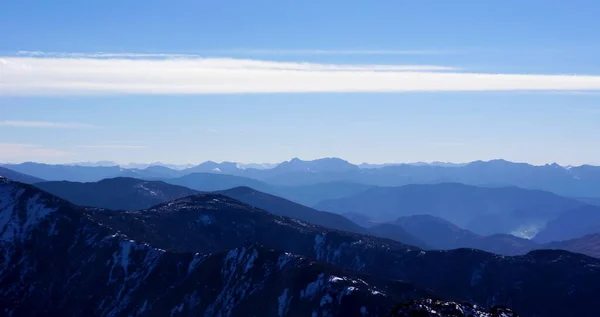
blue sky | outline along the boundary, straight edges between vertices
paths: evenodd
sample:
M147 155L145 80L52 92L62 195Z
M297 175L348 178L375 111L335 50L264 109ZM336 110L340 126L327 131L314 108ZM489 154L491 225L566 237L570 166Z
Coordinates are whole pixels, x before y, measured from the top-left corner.
M593 1L430 1L418 2L398 1L362 2L334 1L231 1L224 3L197 1L104 1L100 2L62 1L43 2L7 1L0 12L0 29L6 30L0 43L0 161L24 161L61 162L92 161L198 163L204 160L254 162L276 162L296 157L311 159L335 155L354 162L467 161L498 158L535 163L600 164L600 49L597 34L600 5Z

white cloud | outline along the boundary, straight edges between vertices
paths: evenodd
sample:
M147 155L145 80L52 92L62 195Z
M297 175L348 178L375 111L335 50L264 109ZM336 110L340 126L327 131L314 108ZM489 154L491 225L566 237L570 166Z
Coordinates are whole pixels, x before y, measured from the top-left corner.
M34 144L14 143L0 143L0 161L8 162L15 161L38 160L41 158L56 157L62 157L71 155L72 153L60 150L48 148L38 145Z
M264 55L438 55L459 54L465 52L453 50L335 50L313 49L234 49L228 50L219 50L214 52L235 54Z
M37 121L28 121L8 120L0 121L0 126L16 127L21 128L57 128L76 129L95 128L95 126L89 124L69 122L59 122Z
M86 148L105 149L140 149L147 148L147 146L139 145L79 145L78 147L82 148Z
M72 58L168 58L200 58L207 55L214 54L223 55L221 54L236 55L366 55L444 55L465 53L464 51L450 50L368 50L353 49L339 50L315 49L246 49L243 48L239 49L202 50L203 55L196 53L157 53L101 52L74 53L62 52L21 51L15 53L19 56L41 57Z
M422 92L458 91L600 91L600 76L512 74L490 74L458 72L454 68L434 65L345 65L281 62L225 58L128 59L122 58L106 59L76 58L3 57L4 63L0 63L0 95L64 95L87 94L210 94L267 93L354 92Z

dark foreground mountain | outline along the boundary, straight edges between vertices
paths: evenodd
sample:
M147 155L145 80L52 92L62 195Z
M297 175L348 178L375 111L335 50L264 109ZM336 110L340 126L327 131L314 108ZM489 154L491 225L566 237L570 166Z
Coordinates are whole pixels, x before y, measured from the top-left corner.
M354 271L365 273L385 279L410 281L416 285L433 290L442 297L472 301L483 306L510 305L523 316L550 316L583 315L597 311L593 302L600 290L600 260L577 254L554 250L535 251L523 256L513 257L498 256L486 252L469 249L446 251L425 251L386 239L326 229L293 219L277 216L221 195L205 194L183 198L142 211L122 212L101 210L90 211L93 218L107 226L118 230L138 241L144 241L158 248L180 252L215 252L252 242L326 262Z
M0 166L0 177L3 177L17 181L22 183L31 184L44 181L45 180L35 177L29 175L14 171L10 169Z
M138 179L118 177L120 178L107 179L96 182L84 183L76 182L60 181L36 183L35 186L52 194L78 205L112 209L123 209L134 210L148 208L157 204L183 197L193 195L199 192L185 187L165 183L161 181L147 181Z
M205 311L211 307L225 316L230 309L275 305L284 294L284 289L263 288L255 294L253 282L265 280L264 272L250 273L260 262L236 261L235 270L251 277L231 276L225 249L238 249L236 255L242 252L239 246L258 243L269 249L285 250L301 256L330 263L365 275L366 296L375 296L391 288L387 281L403 280L434 291L438 297L470 301L484 306L511 305L521 316L588 316L597 313L595 301L600 290L600 260L563 251L536 251L520 257L505 257L470 249L447 251L424 251L389 240L327 229L284 217L277 216L224 196L209 194L187 197L144 210L124 212L75 207L31 187L4 181L0 188L2 222L0 228L3 243L0 261L7 263L0 275L4 304L18 303L20 309L48 312L51 307L75 307L73 311L86 314L91 308L109 312L118 307L131 307L133 315L143 307L150 307L158 312L179 311L199 303ZM215 262L222 264L189 271L198 261L194 254L207 252L223 254ZM297 304L309 306L312 311L333 301L333 294ZM319 279L321 273L299 287L305 294L329 274L329 280L338 281L327 272ZM194 274L205 274L218 282L208 282ZM358 298L353 305L360 305L370 299ZM191 284L189 293L177 287ZM382 304L371 306L372 311L381 311ZM138 247L155 251L136 253ZM161 263L152 265L159 254ZM302 301L302 292L293 296ZM271 283L284 278L284 272ZM416 294L413 290L397 294ZM348 278L358 281L353 272ZM151 306L150 299L158 301Z
M485 310L480 307L471 304L430 299L422 299L399 305L393 310L391 317L439 317L443 316L464 317L517 317L517 314L509 308L503 307L494 307L489 310Z
M544 191L529 190L513 187L495 188L479 187L453 183L444 183L432 185L409 185L398 187L376 187L352 196L335 200L325 201L317 205L316 209L337 213L352 213L361 214L375 220L384 221L392 221L400 217L422 214L428 214L446 219L462 227L482 235L487 235L525 230L531 227L537 228L542 227L549 221L564 212L582 205L579 201L562 197Z
M273 214L296 219L328 228L357 233L366 233L366 230L348 219L340 215L332 213L319 211L293 202L279 197L257 191L248 187L237 187L232 189L216 192L216 193L224 195L267 211ZM407 244L411 244L407 241L402 241Z
M589 205L564 212L558 217L547 224L544 229L537 234L534 238L535 242L543 243L573 239L581 237L585 235L600 233L600 206L595 206Z
M169 252L135 241L111 228L100 224L86 210L28 186L0 179L0 260L3 264L0 270L0 304L2 315L12 316L289 316L381 316L389 313L395 304L431 295L407 283L386 280L345 272L332 266L280 251L274 251L254 244L208 255Z

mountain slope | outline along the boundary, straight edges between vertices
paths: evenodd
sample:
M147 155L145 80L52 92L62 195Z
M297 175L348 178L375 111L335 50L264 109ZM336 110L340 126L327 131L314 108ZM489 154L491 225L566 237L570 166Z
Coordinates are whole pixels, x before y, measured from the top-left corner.
M345 182L327 182L325 183L318 183L309 185L295 186L273 186L270 193L299 203L308 206L313 206L324 200L337 199L347 197L364 191L373 187L373 186L364 184Z
M211 161L206 161L196 166L192 167L182 170L183 175L195 173L220 173L232 175L237 175L244 171L239 168L237 163L233 162L226 162L218 163Z
M266 212L221 195L207 194L187 197L140 211L115 211L75 207L29 186L4 181L0 186L0 231L3 243L0 258L6 265L0 275L3 298L9 303L17 303L24 309L46 312L58 302L74 303L77 312L97 307L101 309L134 306L138 310L144 306L141 298L163 300L174 297L173 302L155 304L150 307L163 314L183 304L184 308L198 303L197 298L183 289L172 293L170 285L176 287L188 281L203 296L199 301L203 309L214 307L223 315L250 302L253 308L273 305L286 292L279 289L272 296L259 292L253 300L248 273L254 282L265 272L247 273L257 267L250 259L235 261L235 271L241 270L247 278L231 274L226 255L222 265L205 267L188 276L196 252L219 252L257 242L270 249L279 249L369 275L376 281L404 280L435 291L438 296L472 301L482 306L510 305L523 316L579 316L594 315L597 310L595 300L600 290L600 260L563 251L536 251L520 257L503 257L476 250L432 251L427 252L385 239L326 229ZM365 280L367 292L373 295L392 286L384 286ZM309 300L313 310L331 302L328 296ZM141 245L156 251L136 253L137 247L128 244L129 239L146 243ZM304 289L304 295L325 279L312 276ZM165 262L155 271L153 263L157 253ZM211 280L197 279L195 274L208 274ZM238 259L241 251L233 252ZM306 300L298 305L309 305Z
M326 212L318 211L282 198L257 191L247 187L238 187L217 192L216 193L224 195L267 211L273 214L292 218L328 228L357 233L366 233L366 230L351 221L340 215Z
M254 179L243 177L223 174L209 173L193 173L177 178L162 180L170 184L184 186L196 190L206 192L223 190L243 186L266 192L271 190L271 186L263 182Z
M56 165L28 162L18 164L7 164L5 167L18 172L26 174L49 181L61 181L63 180L81 182L86 182L97 181L106 178L117 177L121 172L121 168L118 166L89 166L67 165Z
M192 173L206 173L227 174L255 179L278 185L291 186L310 185L319 183L340 182L355 183L376 186L401 186L411 184L433 184L453 182L479 186L489 186L498 187L515 186L528 189L542 190L568 197L584 197L584 199L595 199L600 197L600 167L587 165L567 168L554 164L539 166L510 162L504 160L478 161L465 164L394 164L377 168L363 168L338 158L325 158L311 161L305 161L297 159L282 163L270 169L240 168L241 164L229 162L217 163L209 161L188 169L180 171L132 170L122 169L117 166L90 166L52 165L36 163L10 164L4 166L21 173L48 180L93 181L120 176L150 179L179 177Z
M454 249L468 246L462 245L463 241L467 241L478 238L478 235L468 230L463 229L444 219L428 215L414 215L399 218L390 224L397 226L422 240L429 245L437 249Z
M141 169L124 169L120 172L119 177L127 177L147 179L153 180L158 179L172 178L181 177L184 173L184 172L160 165L152 165Z
M487 236L478 235L468 230L460 228L444 219L428 215L417 215L413 216L402 217L394 222L381 224L369 228L371 232L377 228L385 228L389 234L385 235L379 234L378 236L384 237L410 244L406 234L422 241L423 244L411 243L425 249L449 250L453 249L466 248L478 249L497 254L510 256L527 254L529 252L542 249L561 250L584 254L593 257L600 258L600 234L594 234L569 240L552 242L544 244L506 234L499 234Z
M181 186L169 184L159 181L147 181L138 179L121 178L107 179L97 182L83 183L62 181L58 182L44 182L36 184L35 186L52 194L78 205L119 210L137 210L151 207L158 204L199 193L198 191ZM282 198L263 193L247 187L238 187L217 192L278 215L289 217L330 228L357 233L366 233L366 230L340 215L315 210ZM223 178L219 174L216 178Z
M380 316L389 312L395 303L428 296L428 292L422 291L409 284L349 274L331 266L279 251L269 250L257 245L251 245L209 255L195 253L172 253L132 240L109 227L97 223L85 210L30 187L0 179L0 260L4 264L0 270L0 306L4 315L13 316L194 316L202 314L213 316L268 316L301 315Z
M506 234L498 234L487 236L482 236L457 226L444 219L428 215L414 215L400 218L393 222L381 224L374 226L369 229L372 232L381 228L385 228L390 233L386 237L397 241L405 235L409 235L422 242L419 246L425 249L444 250L467 248L478 249L497 254L512 256L513 255L522 255L536 249L543 249L544 247L530 240L521 238ZM394 237L395 233L399 237Z
M325 172L338 172L355 171L359 167L342 159L332 157L330 158L323 158L309 161L305 161L298 158L293 158L292 160L283 162L279 164L270 171L273 173L298 172L308 172L312 173Z
M197 191L181 186L169 184L159 181L147 181L131 178L120 178L106 179L96 182L84 183L61 181L36 183L35 186L52 194L78 205L111 209L125 209L134 210L148 208L157 204L198 193Z
M580 253L588 255L593 257L600 258L600 234L591 234L585 236L569 240L555 242L551 242L544 245L544 248L549 249L559 249L568 250L572 252Z
M473 301L482 305L512 305L522 316L550 316L583 315L594 312L596 308L592 301L600 290L600 260L577 254L554 250L536 251L520 257L504 257L477 250L463 249L448 251L424 251L385 239L326 229L288 218L276 216L221 195L206 194L183 198L142 211L132 212L120 212L102 211L94 212L93 218L109 227L113 227L140 241L145 241L162 249L180 252L208 252L235 247L241 243L252 242L264 245L268 248L280 249L326 262L351 270L370 274L385 279L404 280L435 291L441 296ZM568 296L571 288L577 289L577 296Z
M35 177L29 175L14 171L10 169L0 166L0 177L4 177L9 179L23 183L30 184L41 182L45 180Z
M479 187L453 183L445 183L432 185L409 185L398 187L376 187L349 197L321 202L315 208L336 213L356 213L365 215L375 220L386 221L392 221L400 217L421 214L427 214L444 218L461 227L466 228L482 235L489 235L497 233L509 233L522 230L529 227L543 227L547 221L554 218L565 211L583 205L578 201L561 197L551 193L539 191L521 189L515 187L493 188Z
M411 234L405 230L401 227L397 225L386 223L382 223L369 228L368 231L371 234L380 237L385 238L404 243L409 245L413 245L423 249L436 249L427 244L420 239Z
M549 222L544 229L539 232L533 239L535 242L543 243L573 239L581 237L589 234L600 233L600 206L593 206L589 205L571 210L565 212L555 219Z

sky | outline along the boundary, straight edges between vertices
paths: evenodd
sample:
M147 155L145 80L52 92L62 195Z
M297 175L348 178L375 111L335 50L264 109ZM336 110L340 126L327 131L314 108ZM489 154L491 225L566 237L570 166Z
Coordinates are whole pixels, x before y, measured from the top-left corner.
M600 164L600 43L598 39L600 4L595 1L262 1L52 1L8 1L4 1L0 13L0 98L0 162L37 161L51 163L110 160L120 163L136 162L197 163L204 161L279 162L293 158L341 157L355 163L435 161L465 162L500 158L534 164L559 163L565 165Z

